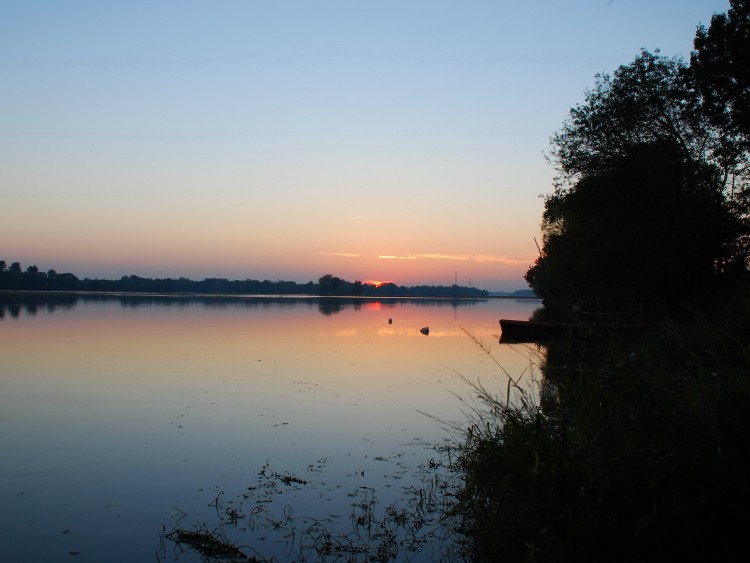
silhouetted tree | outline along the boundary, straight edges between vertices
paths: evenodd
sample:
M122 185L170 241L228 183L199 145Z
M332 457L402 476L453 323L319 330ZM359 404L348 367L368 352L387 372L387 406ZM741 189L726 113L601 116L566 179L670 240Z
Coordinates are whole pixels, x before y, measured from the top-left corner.
M632 63L620 66L613 75L596 75L594 89L586 91L585 102L571 109L569 117L551 140L552 148L551 155L560 175L559 181L563 183L575 180L583 176L605 172L629 153L631 146L662 141L670 141L679 147L688 161L701 160L711 139L693 102L695 95L686 74L687 65L680 58L669 58L643 50Z
M42 273L35 264L23 271L20 262L14 262L8 269L5 261L0 261L0 289L37 290L89 291L93 292L108 291L151 293L199 293L280 295L303 294L311 295L318 294L334 296L345 295L388 295L401 296L424 295L445 297L450 295L449 291L444 287L427 286L407 288L393 285L380 289L358 281L352 283L330 274L321 277L318 283L310 281L302 285L292 281L276 280L230 280L223 278L207 278L198 282L182 277L175 279L171 278L155 279L142 277L135 275L127 275L115 280L93 279L87 278L80 280L71 273L58 273L54 268ZM467 296L486 296L488 292L473 289Z
M22 277L22 288L29 290L39 290L48 289L47 276L44 272L40 272L38 267L34 265L27 267L27 268Z
M359 280L355 280L352 285L352 294L355 295L361 295L363 291L363 282Z
M715 276L716 260L722 253L722 224L727 221L726 208L715 185L720 180L708 173L698 182L692 165L686 162L680 149L671 143L662 142L635 146L608 170L582 177L571 189L553 194L545 202L544 223L544 253L526 275L529 285L545 297L589 307L612 308L632 308L640 304L676 305L696 292L710 288Z
M9 269L4 273L3 280L5 289L22 289L23 275L21 263L16 261L11 264Z
M750 140L750 0L730 0L730 7L727 14L715 14L708 29L702 26L698 28L694 42L695 49L691 56L691 68L700 92L703 97L703 108L714 124L719 125L725 136L725 141L744 144L744 149L735 146L735 150L747 150L747 145Z
M335 295L340 293L341 289L342 281L340 278L336 277L331 274L327 274L319 278L319 290L321 295Z
M553 193L545 198L542 253L525 277L533 289L542 296L592 305L624 306L656 300L684 298L688 292L706 288L719 277L747 268L747 247L748 219L745 205L740 204L734 180L743 157L724 159L726 143L717 124L708 119L690 69L680 58L669 58L643 50L632 63L619 67L613 76L597 75L594 89L587 92L585 102L573 108L560 130L552 138L551 158L559 173Z
M747 221L750 214L750 0L730 0L730 8L727 14L715 14L708 29L702 26L698 28L694 42L695 49L691 55L690 70L700 96L702 113L716 130L717 145L714 156L724 172L732 214L739 219ZM750 233L744 231L734 241L733 255L750 256ZM728 265L738 270L738 265L735 260Z
M74 291L80 289L80 280L74 274L70 273L57 274L56 280L55 289L66 291Z

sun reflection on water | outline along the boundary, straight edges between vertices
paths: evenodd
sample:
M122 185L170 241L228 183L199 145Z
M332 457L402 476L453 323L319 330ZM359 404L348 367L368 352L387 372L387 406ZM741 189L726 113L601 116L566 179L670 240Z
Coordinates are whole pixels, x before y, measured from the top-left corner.
M497 342L500 316L528 317L534 304L496 301L458 303L341 301L322 304L312 301L140 302L114 299L80 300L73 307L23 309L0 318L0 410L2 414L0 492L7 508L0 525L23 549L6 555L16 561L57 560L65 550L95 553L105 544L135 560L153 556L153 544L128 538L152 538L176 507L196 518L208 518L204 490L243 491L254 482L258 469L270 462L278 470L302 474L318 460L325 459L315 479L330 486L289 499L300 514L319 512L322 497L327 514L350 512L348 493L362 486L377 488L383 502L399 500L410 471L430 453L423 445L442 440L446 432L434 420L458 420L461 416L458 397L469 392L460 376L482 380L489 389L505 390L507 378L466 333L484 344L512 375L528 369L529 357ZM429 326L428 337L419 331Z

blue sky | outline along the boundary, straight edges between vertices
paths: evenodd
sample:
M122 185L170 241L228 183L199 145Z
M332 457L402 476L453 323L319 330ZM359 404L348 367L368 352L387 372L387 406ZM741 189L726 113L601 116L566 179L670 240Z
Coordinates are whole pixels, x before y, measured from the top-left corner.
M0 258L98 277L139 275L310 280L329 272L348 279L387 279L402 283L452 283L454 276L490 290L523 287L522 274L535 257L542 207L539 195L550 191L553 172L543 157L550 137L600 72L610 72L634 59L641 47L688 57L697 24L728 8L728 2L703 0L462 1L301 2L291 1L38 2L0 1L0 199L4 211L0 227Z

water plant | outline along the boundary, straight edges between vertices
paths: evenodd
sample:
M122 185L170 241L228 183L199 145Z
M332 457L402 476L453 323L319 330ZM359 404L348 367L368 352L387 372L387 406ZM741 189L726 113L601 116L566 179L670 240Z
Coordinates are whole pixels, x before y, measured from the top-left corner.
M196 554L205 562L236 563L243 561L394 561L399 560L422 561L444 561L450 559L442 548L449 543L439 520L446 510L445 480L440 471L448 469L438 460L432 459L417 470L417 485L405 485L403 501L383 504L373 486L362 485L347 493L351 513L344 518L306 514L298 515L288 500L291 490L320 493L322 499L325 484L311 478L273 471L268 462L258 471L256 482L235 498L228 500L220 490L209 505L215 509L215 517L211 524L192 525L183 523L188 515L179 509L179 517L170 531L164 529L161 534L162 544L156 555L158 560L178 560L181 555ZM284 546L283 558L278 555L272 544ZM326 461L320 460L313 469Z
M546 349L518 346L517 350L528 357L533 383L528 387L498 364L501 385L464 378L470 389L469 397L461 397L466 419L446 424L452 439L435 447L435 456L418 468L419 479L407 487L403 503L382 503L374 487L362 486L348 492L351 513L344 520L296 515L290 506L272 502L291 489L317 488L316 478L272 471L267 464L258 472L258 482L232 502L216 495L216 525L174 529L163 537L184 548L207 550L217 544L235 546L246 530L271 530L287 542L286 561L553 561L745 560L749 552L742 532L750 527L750 408L750 296L739 294L714 306L711 313L697 311L628 338L590 341L573 338L552 343ZM489 357L492 350L468 334ZM257 552L238 546L243 554Z
M539 402L530 401L519 388L510 388L517 400L474 386L480 404L452 454L452 467L461 478L449 513L462 537L464 558L474 561L571 561L744 560L749 550L742 534L750 525L750 457L748 401L750 397L750 334L748 298L741 298L705 313L667 323L636 339L595 342L573 340L550 346L543 369L544 383Z

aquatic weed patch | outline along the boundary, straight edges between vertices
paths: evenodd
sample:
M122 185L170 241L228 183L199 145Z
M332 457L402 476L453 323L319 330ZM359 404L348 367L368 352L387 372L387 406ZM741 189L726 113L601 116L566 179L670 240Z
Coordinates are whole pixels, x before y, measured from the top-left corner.
M327 459L310 464L303 475L274 471L267 462L257 473L256 481L239 494L229 497L219 489L209 503L214 515L210 521L188 525L191 516L178 509L179 517L169 532L162 532L162 547L157 555L159 560L178 559L185 553L199 554L203 561L241 561L244 555L250 561L443 561L452 559L450 548L450 533L441 521L447 507L445 500L446 483L447 467L436 459L432 459L415 470L415 480L402 487L399 501L383 501L373 486L361 485L349 490L337 486L332 488L318 477ZM326 514L324 507L332 494L345 499L346 512ZM308 504L294 502L301 497L318 499L318 510L306 513L304 509ZM390 479L399 480L403 476L391 474ZM385 463L387 458L379 455L378 462Z
M241 549L227 539L221 530L210 530L204 528L196 530L189 530L177 529L163 535L165 539L169 540L182 549L196 552L206 560L225 563L254 563L260 561L254 557L246 555Z

